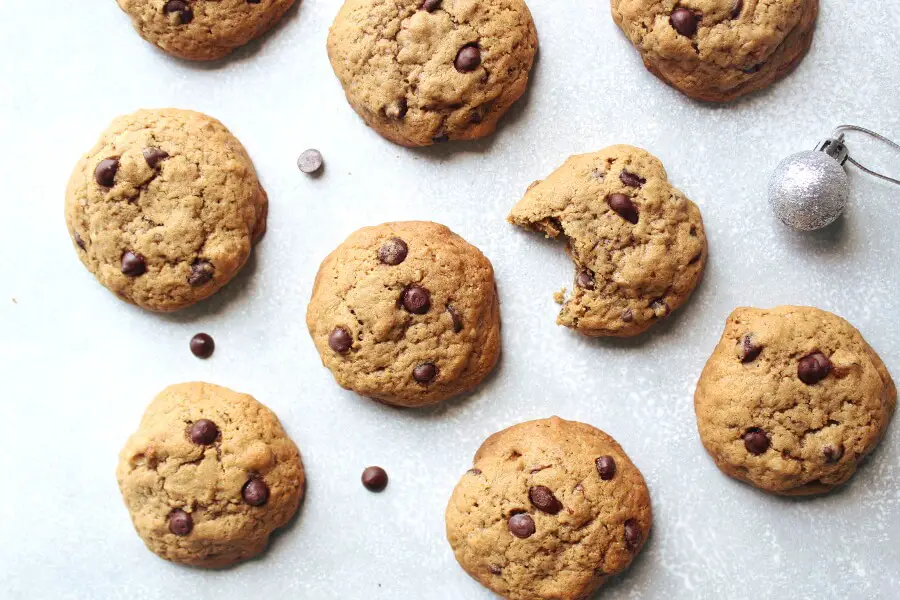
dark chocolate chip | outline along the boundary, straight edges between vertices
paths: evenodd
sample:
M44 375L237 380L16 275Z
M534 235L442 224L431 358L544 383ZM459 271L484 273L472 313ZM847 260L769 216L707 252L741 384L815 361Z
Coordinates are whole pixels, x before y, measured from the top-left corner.
M175 12L179 13L179 20L181 24L187 24L191 22L193 18L193 11L185 0L168 0L164 6L163 11L166 15Z
M430 292L422 286L412 284L404 289L401 296L401 301L402 305L408 312L421 315L427 313L430 308Z
M424 0L424 1L421 7L424 10L431 13L440 8L442 0Z
M115 183L115 176L119 167L119 160L115 158L107 158L99 162L95 169L94 178L97 184L104 187L109 188L113 187Z
M529 489L528 495L531 502L537 509L549 514L557 514L563 507L562 503L558 500L550 489L545 486L534 486Z
M169 157L168 153L158 148L152 147L146 147L142 153L146 162L151 169L156 169L159 165L160 162Z
M620 179L622 183L630 187L640 188L644 184L646 183L646 179L642 178L636 174L623 170L620 174Z
M454 62L456 70L462 73L472 72L480 66L481 62L481 52L477 45L471 44L462 47L459 51Z
M836 447L831 445L828 445L823 448L823 454L827 462L832 463L839 461L842 457L844 453L844 446L841 444Z
M633 224L637 224L639 219L637 207L629 197L623 194L615 193L608 196L606 200L608 206L622 218L627 221Z
M596 468L601 479L606 481L610 480L615 476L617 467L616 468L616 463L613 457L609 455L605 455L597 458L595 461Z
M261 0L247 0L247 3L252 4L260 4L261 2Z
M463 325L462 318L454 307L447 305L447 311L450 315L452 322L454 333L459 333L463 330Z
M242 491L242 499L248 504L256 507L265 505L269 499L270 491L268 486L263 479L257 477L253 477L244 484Z
M193 525L192 516L188 513L180 509L176 509L170 512L168 519L169 521L169 528L170 532L178 536L186 536L192 531Z
M680 34L687 37L691 37L696 33L698 26L698 21L697 17L691 10L681 7L674 9L670 16L670 22L674 29Z
M756 342L752 334L746 334L741 341L741 348L740 350L742 363L748 363L752 362L758 358L764 348Z
M213 277L214 267L209 261L198 259L191 265L191 272L188 278L188 283L194 287L199 287L209 282Z
M74 234L74 239L79 248L83 250L87 249L83 239L77 231L75 231Z
M508 527L510 532L515 536L522 539L528 538L535 533L535 523L530 515L523 513L511 515L508 521Z
M380 492L384 490L388 483L388 476L386 472L383 468L376 466L370 466L363 471L361 478L362 483L369 491L376 492Z
M595 290L595 282L594 273L588 269L584 268L578 272L576 279L576 285L587 290Z
M731 13L731 18L735 19L739 17L743 10L744 4L744 0L734 0L733 3Z
M297 164L300 171L307 174L311 174L315 173L321 169L323 165L323 158L321 153L315 149L307 149L298 157Z
M353 342L351 334L344 327L335 327L330 333L328 337L328 343L330 348L335 352L343 354L349 351Z
M132 277L140 276L146 272L146 263L144 258L141 254L130 251L126 251L122 256L121 261L121 270L123 274Z
M483 472L480 469L474 468L469 470L468 469L467 473L475 475L479 475Z
M832 363L825 355L820 352L815 352L801 359L798 364L798 376L802 382L808 385L814 385L826 377L832 369Z
M209 445L215 442L218 436L219 432L218 428L214 422L208 419L200 419L191 426L189 433L190 440L195 444L200 445Z
M490 572L495 575L501 575L502 573L502 569L501 567L497 565L491 564L489 567Z
M766 452L770 445L770 441L765 431L759 428L754 427L747 430L743 437L745 447L747 451L755 455L760 455Z
M381 262L388 265L395 266L400 264L407 258L408 252L408 247L404 240L397 238L391 238L382 245L378 252L378 257Z
M634 315L632 309L628 308L627 308L623 311L622 316L622 320L627 323L631 323L634 319Z
M631 552L633 552L640 546L643 535L639 524L633 519L629 519L624 524L624 535L626 547Z
M413 377L415 381L421 384L427 384L432 382L437 377L438 371L437 367L433 363L427 362L415 367L413 371Z
M191 352L198 358L207 359L213 354L215 347L214 339L209 335L205 333L198 333L192 337L189 344Z

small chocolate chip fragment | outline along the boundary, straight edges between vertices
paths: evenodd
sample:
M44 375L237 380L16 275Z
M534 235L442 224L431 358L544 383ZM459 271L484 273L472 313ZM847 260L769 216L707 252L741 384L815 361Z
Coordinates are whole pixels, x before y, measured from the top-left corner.
M170 512L168 519L169 521L169 528L170 532L178 536L186 536L192 531L193 525L192 515L180 509L176 509Z
M442 0L424 0L424 1L421 7L424 10L431 13L440 8Z
M164 6L163 13L167 15L174 12L179 14L179 20L181 24L189 24L193 19L193 11L185 0L168 0Z
M401 264L407 258L408 252L408 247L404 240L397 238L391 238L382 245L378 252L378 259L384 264L395 266Z
M642 178L636 174L623 170L620 175L620 179L622 183L628 186L632 187L639 188L646 183L646 179Z
M402 305L408 312L421 315L427 313L430 308L430 293L425 287L413 284L405 288L401 296L401 301Z
M83 250L87 249L83 239L77 231L75 231L74 234L74 239L79 248Z
M115 158L107 158L99 162L94 171L94 178L97 184L103 187L110 188L114 186L115 182L115 177L119 167L119 160Z
M622 320L627 323L633 322L634 318L634 314L632 310L633 309L627 308L623 311L622 316Z
M352 346L353 340L351 335L344 327L335 327L330 333L328 337L328 343L330 348L336 353L343 354L349 351Z
M198 287L207 283L213 278L214 266L209 261L197 259L191 266L191 272L188 277L188 284L194 287Z
M427 384L432 382L437 377L438 369L433 363L427 362L415 367L413 371L413 377L415 381L421 384Z
M445 134L441 134L443 135L439 135L432 138L432 142L436 144L444 143L449 141L449 135Z
M748 452L755 455L760 455L766 452L770 445L770 441L765 431L759 428L750 428L745 433L743 437L745 447Z
M495 575L501 575L502 573L502 569L501 567L497 565L491 564L489 567L490 572Z
M562 503L558 500L550 489L545 486L534 486L529 489L528 495L531 502L537 509L549 514L557 514L563 507Z
M529 537L535 533L535 523L530 515L523 513L519 513L511 516L508 521L508 527L511 534L521 539L524 539Z
M734 19L738 18L741 14L743 10L744 4L744 0L734 0L732 6L731 14L731 18Z
M828 463L834 463L839 461L843 457L844 451L844 447L841 443L836 447L832 445L828 445L823 448L823 454L825 458Z
M617 470L616 463L613 457L609 455L605 455L597 458L595 461L596 468L601 479L605 481L611 480L615 475Z
M481 470L476 468L472 468L467 471L467 473L475 475L479 475L483 472Z
M695 14L687 8L679 7L674 10L670 16L670 22L674 29L680 34L687 37L692 37L697 32L698 24L698 20Z
M622 218L632 224L637 224L639 219L637 207L629 197L623 194L615 193L608 196L606 200L608 206Z
M667 316L670 312L670 308L668 304L664 300L660 299L654 301L649 305L654 314L657 318L663 318Z
M265 505L269 499L270 491L268 485L261 478L253 477L244 484L242 491L242 499L248 504L256 507Z
M214 443L218 437L219 433L218 428L214 422L208 419L201 419L193 423L189 431L190 440L195 444L200 445L209 445Z
M323 167L323 158L321 153L315 149L308 149L301 153L297 160L297 164L300 171L307 174L312 174L317 172Z
M146 273L146 263L144 258L141 254L130 251L126 251L122 256L121 261L121 270L124 275L131 277L136 277Z
M168 153L158 148L152 147L148 147L141 151L146 162L151 169L156 169L163 160L169 157Z
M376 466L370 466L363 471L361 478L362 483L369 491L376 492L380 492L384 490L388 483L388 476L386 472L383 468Z
M198 333L191 338L189 346L192 353L198 358L207 359L214 353L215 347L214 339L209 335L205 333Z
M808 385L814 385L826 377L832 369L832 363L825 355L820 352L815 352L801 359L798 364L798 376L802 382Z
M643 535L640 527L636 520L630 519L624 523L624 536L626 547L629 552L633 552L640 546Z
M594 273L585 267L578 272L576 279L576 285L587 290L595 290L595 280Z
M758 72L765 66L765 62L761 62L754 65L750 67L742 69L745 74L754 74Z
M752 334L746 334L741 341L740 354L742 363L748 363L752 362L758 358L763 349L762 345L758 344Z
M261 2L261 0L246 0L248 4L260 4Z
M454 333L459 333L463 330L463 325L462 318L456 309L452 306L447 305L447 311L451 318Z
M456 70L462 73L472 72L480 66L481 62L481 52L477 45L471 44L462 47L459 51L454 62Z
M408 102L405 97L399 99L390 105L385 110L385 114L390 118L398 120L402 120L406 115L408 111Z

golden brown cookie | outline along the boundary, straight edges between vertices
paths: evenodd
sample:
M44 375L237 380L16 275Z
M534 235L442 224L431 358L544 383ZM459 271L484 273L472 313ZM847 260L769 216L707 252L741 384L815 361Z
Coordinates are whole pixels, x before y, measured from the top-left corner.
M647 540L652 521L651 499L642 475L619 445L607 434L589 425L555 417L518 424L488 437L475 455L472 468L462 478L454 490L446 510L446 534L459 564L474 578L494 592L512 600L573 600L585 598L604 584L608 578L626 570Z
M480 251L442 225L429 222L399 222L358 229L324 260L319 270L307 312L307 327L325 366L329 368L340 386L392 405L415 407L438 402L477 386L495 366L500 354L500 318L492 265Z
M847 481L883 436L896 406L896 387L883 362L855 328L840 317L817 308L784 306L772 309L738 308L729 316L723 336L703 370L695 394L695 408L701 440L722 472L770 492L789 495L823 494Z
M288 522L295 513L304 493L304 472L298 449L284 431L274 413L250 396L207 383L187 383L167 387L149 405L136 432L131 436L121 452L117 472L119 486L135 528L150 550L165 559L194 566L221 567L258 555L266 546L271 533Z
M530 12L523 0L346 0L330 30L327 46L332 66L344 89L349 102L366 123L387 139L406 146L425 146L444 141L476 139L492 133L501 117L526 89L537 46L537 36Z
M133 26L140 36L169 54L189 60L212 60L222 57L264 33L274 25L293 4L296 0L117 0L118 5L132 20Z
M640 53L647 68L661 79L687 95L704 101L725 102L768 86L792 70L805 55L811 44L818 8L818 0L611 0L613 18Z
M267 198L243 145L218 121L201 113L176 109L141 110L115 119L96 144L77 164L67 186L65 213L67 225L79 258L101 283L124 300L153 311L175 311L210 296L231 280L249 258L253 244L263 235L266 226Z
M697 206L669 183L666 172L659 160L642 149L618 144L596 153L572 156L545 180L533 183L508 216L509 223L546 234L548 238L566 237L568 242L567 251L575 263L576 271L573 288L556 321L587 336L632 336L641 333L682 305L688 298L701 278L707 258L707 244L701 215Z

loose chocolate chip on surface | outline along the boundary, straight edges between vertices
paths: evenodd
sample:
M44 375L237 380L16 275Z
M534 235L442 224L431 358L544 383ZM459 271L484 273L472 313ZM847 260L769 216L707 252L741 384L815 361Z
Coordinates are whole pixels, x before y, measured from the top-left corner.
M459 51L454 62L457 71L464 73L474 71L481 63L481 52L477 45L470 45L463 46Z
M193 423L189 431L189 437L194 444L201 445L209 445L215 442L218 436L219 432L218 428L214 422L208 419L201 419Z
M596 468L601 479L606 481L610 480L615 476L617 468L614 457L607 455L596 458L595 462Z
M759 428L750 428L745 433L743 437L745 447L748 452L755 455L760 455L766 452L770 445L770 441L765 431Z
M608 196L606 201L609 207L622 218L632 224L637 224L639 219L638 211L636 206L630 198L623 194L615 193Z
M814 352L800 360L798 364L798 376L802 382L808 385L814 385L826 377L832 369L832 363L825 355L820 352Z
M188 282L191 286L196 287L201 286L209 282L213 278L214 266L209 261L203 260L196 260L191 267L191 272L188 278Z
M756 342L752 334L747 334L742 338L740 352L742 363L749 363L757 359L764 348Z
M437 368L433 363L427 362L428 363L423 363L415 367L413 371L413 377L415 381L421 384L427 384L432 382L436 377L438 372Z
M731 18L735 19L739 17L743 10L744 4L744 0L734 0L732 7L731 14Z
M423 4L422 4L421 8L430 13L431 13L438 9L441 5L442 0L424 0Z
M175 12L179 13L179 20L181 24L187 24L191 22L193 18L193 12L185 0L168 0L164 6L163 10L164 14L169 14Z
M823 454L827 462L832 463L839 461L842 457L844 453L844 448L842 444L841 444L836 447L832 445L828 445L823 448Z
M198 333L191 338L189 346L191 351L196 357L205 359L210 357L213 353L215 348L215 343L212 337L205 333Z
M307 174L311 174L315 173L321 169L323 165L323 158L321 153L315 149L307 149L298 157L297 164L300 171Z
M86 248L85 242L78 232L76 232L78 231L74 232L74 239L79 248L83 250L87 249Z
M551 490L545 486L536 486L530 488L528 493L530 502L538 509L549 514L557 514L563 507L561 503L555 496Z
M408 252L408 247L404 240L397 238L391 238L382 245L378 252L378 259L384 264L395 266L401 264L407 258Z
M160 162L169 157L168 153L158 148L152 147L148 147L141 151L146 162L151 169L155 169L158 167Z
M643 536L639 524L633 519L628 519L624 525L624 535L626 547L630 552L634 552L640 544Z
M681 7L674 9L670 16L670 22L674 29L680 34L687 37L691 37L696 33L698 26L698 20L696 16L691 10Z
M427 313L430 308L430 293L425 287L413 284L404 289L401 298L401 302L403 306L408 312L421 315Z
M628 186L632 187L639 188L647 181L636 174L623 170L620 175L620 179L622 183Z
M186 536L192 531L193 523L191 515L180 509L174 509L169 515L169 530L174 534L180 536Z
M99 162L94 171L94 178L97 184L104 187L109 188L113 187L115 183L115 176L119 167L119 160L115 158L107 158Z
M531 516L523 513L511 515L508 521L508 527L510 532L515 536L522 539L528 538L535 533L535 524Z
M269 498L270 492L268 485L261 478L253 477L246 482L242 489L242 497L245 502L252 506L261 506L266 504Z
M454 333L460 333L463 328L463 324L462 319L457 310L452 306L447 306L447 311L451 318Z
M328 337L328 343L330 348L334 351L341 354L348 352L352 346L353 341L350 333L342 327L335 327L330 333Z
M144 258L141 254L130 251L126 251L122 256L121 261L121 270L123 274L132 277L140 276L146 272L146 263Z
M384 490L388 483L388 476L386 472L383 468L376 466L370 466L363 471L361 478L362 484L370 491L379 492Z

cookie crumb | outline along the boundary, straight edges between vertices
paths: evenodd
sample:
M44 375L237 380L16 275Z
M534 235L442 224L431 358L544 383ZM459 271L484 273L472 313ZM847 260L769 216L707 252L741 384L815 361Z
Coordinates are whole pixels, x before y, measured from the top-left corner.
M565 303L565 299L567 288L563 287L560 291L554 293L554 302L559 305L563 305Z

